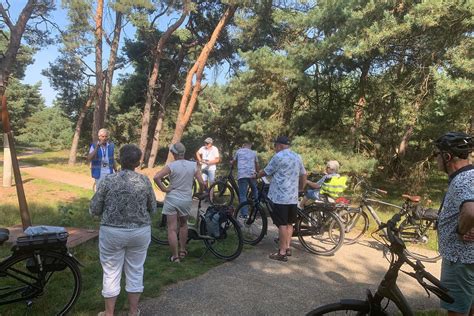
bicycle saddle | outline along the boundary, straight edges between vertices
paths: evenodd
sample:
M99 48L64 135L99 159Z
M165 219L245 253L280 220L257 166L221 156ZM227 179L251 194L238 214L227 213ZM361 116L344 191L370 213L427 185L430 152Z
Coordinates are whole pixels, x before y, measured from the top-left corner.
M5 228L0 228L0 245L1 245L6 241L9 239L9 230Z
M421 198L420 196L411 196L407 194L403 194L402 197L411 201L412 202L416 203L420 202Z

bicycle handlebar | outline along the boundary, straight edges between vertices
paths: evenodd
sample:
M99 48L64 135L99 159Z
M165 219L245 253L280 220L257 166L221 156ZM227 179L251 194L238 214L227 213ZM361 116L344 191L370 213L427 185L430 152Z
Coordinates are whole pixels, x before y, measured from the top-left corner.
M403 261L409 265L415 270L415 274L409 273L408 274L416 279L421 286L426 290L428 290L444 301L452 304L454 300L448 293L448 289L442 285L440 281L426 270L422 263L418 260L414 263L408 259L404 253L405 245L402 239L397 236L398 229L396 226L402 216L397 212L386 224L383 223L379 226L379 230L386 228L387 233L387 237L390 243L390 249L400 257ZM423 279L427 280L435 286L433 286L425 283Z

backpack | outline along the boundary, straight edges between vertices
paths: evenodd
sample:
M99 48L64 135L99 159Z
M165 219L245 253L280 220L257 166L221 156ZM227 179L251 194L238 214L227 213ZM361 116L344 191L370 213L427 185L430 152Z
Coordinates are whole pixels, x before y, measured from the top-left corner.
M229 216L231 216L232 212L232 208L225 206L209 206L206 211L204 215L206 226L207 234L212 237L219 239L223 239L226 238L226 232L227 226L223 224L227 221Z

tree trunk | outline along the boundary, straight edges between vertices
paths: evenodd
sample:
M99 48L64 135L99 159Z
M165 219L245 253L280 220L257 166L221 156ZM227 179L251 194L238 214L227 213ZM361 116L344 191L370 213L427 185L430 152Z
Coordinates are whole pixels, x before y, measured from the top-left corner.
M140 165L142 165L144 161L145 153L148 140L148 133L151 113L151 109L153 102L156 83L159 73L159 69L160 63L163 53L163 49L168 40L173 33L183 22L188 14L189 1L186 1L181 17L163 33L156 47L155 52L153 68L150 74L145 102L142 119L142 125L140 141L140 147L142 154L140 161Z
M195 63L188 73L186 80L185 88L183 94L180 104L174 134L172 139L172 143L176 143L180 141L184 132L184 130L191 116L199 94L200 93L202 76L204 68L210 53L214 47L218 37L227 23L233 16L237 7L238 6L233 5L228 7L218 23L211 36L211 37L204 47ZM173 158L171 154L168 154L167 162L171 161ZM193 78L195 80L193 86Z
M114 30L114 34L113 38L110 52L107 72L105 78L105 91L104 118L104 122L106 121L110 103L110 97L111 91L114 72L116 63L119 44L121 33L122 25L122 18L123 14L120 12L116 12L116 18Z
M82 108L77 121L70 151L68 165L74 165L76 162L77 150L81 132L83 122L85 118L87 111L90 107L96 95L96 93L95 88L90 94L87 101Z
M98 137L98 131L103 127L103 123L105 112L105 102L103 102L103 83L102 60L102 39L103 31L102 26L103 18L104 0L97 0L97 7L95 19L96 24L95 33L95 64L96 86L96 99L94 113L93 117L92 140L93 142L97 141Z
M355 152L359 152L360 148L360 128L363 115L363 111L366 104L366 93L368 78L368 74L370 67L370 61L365 61L362 65L361 69L361 73L359 81L359 92L358 101L356 104L354 114L354 123L351 129L351 135L353 139L353 147Z
M28 21L31 17L33 10L37 4L35 0L29 0L21 12L16 24L13 24L3 6L3 4L0 4L0 13L3 19L3 23L9 28L10 34L8 45L1 59L0 66L0 99L4 95L8 82L12 67L15 66L17 54L21 44L21 40Z
M150 156L147 165L149 169L153 168L155 164L160 142L159 143L159 139L165 117L167 100L170 95L171 86L175 82L177 78L187 50L184 46L181 46L175 66L173 72L171 73L166 81L161 97L161 101L159 104L160 108L157 122L154 133L152 145L150 152Z

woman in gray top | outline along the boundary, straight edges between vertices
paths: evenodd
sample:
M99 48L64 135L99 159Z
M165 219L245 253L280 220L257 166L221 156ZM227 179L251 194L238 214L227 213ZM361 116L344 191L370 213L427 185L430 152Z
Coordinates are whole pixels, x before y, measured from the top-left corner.
M182 143L177 143L170 146L170 151L173 155L174 161L167 165L154 176L154 180L160 189L166 193L162 213L167 216L168 240L172 254L169 259L173 262L180 262L187 254L186 246L188 234L187 218L190 214L192 203L192 187L195 176L198 181L201 189L205 186L200 169L196 162L185 160L184 156L186 149ZM161 179L168 175L170 179L169 187L165 187ZM178 223L179 225L179 249L178 246Z
M113 315L116 300L120 292L121 271L124 271L126 279L126 290L128 294L129 308L129 315L139 315L138 304L140 295L143 291L143 267L151 237L151 224L150 213L156 212L156 200L150 180L145 176L137 173L133 170L139 165L141 150L136 145L124 145L120 150L120 163L122 168L120 172L109 175L100 182L90 204L90 214L101 216L101 224L99 232L99 245L100 259L103 270L103 285L102 294L105 299L105 311L101 315Z

